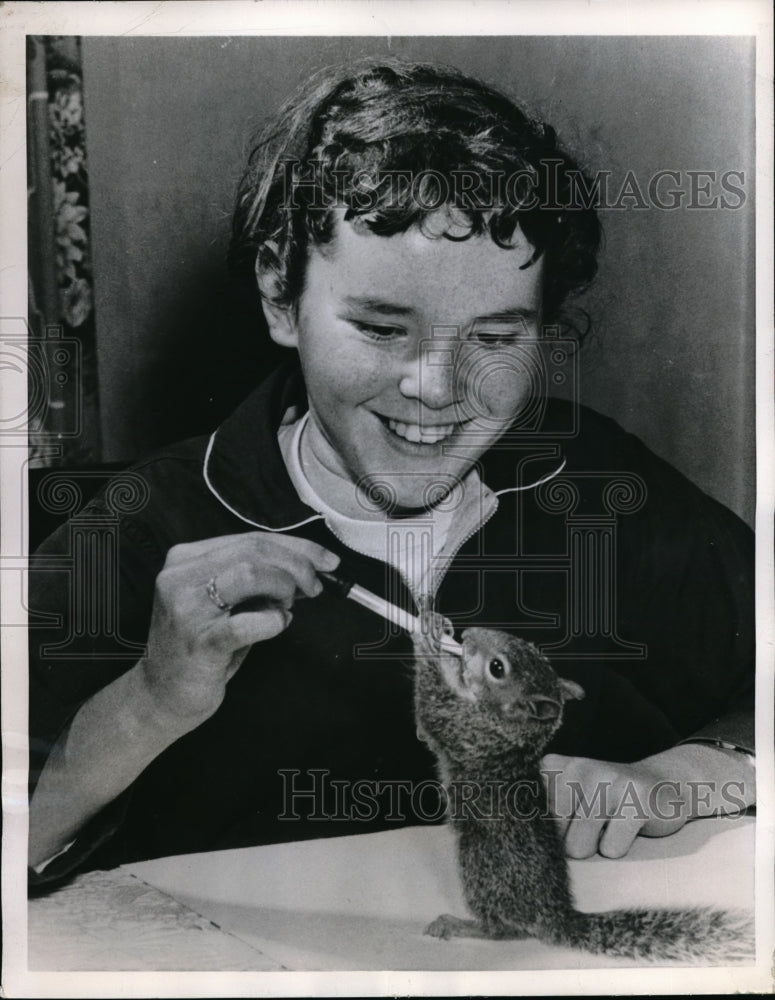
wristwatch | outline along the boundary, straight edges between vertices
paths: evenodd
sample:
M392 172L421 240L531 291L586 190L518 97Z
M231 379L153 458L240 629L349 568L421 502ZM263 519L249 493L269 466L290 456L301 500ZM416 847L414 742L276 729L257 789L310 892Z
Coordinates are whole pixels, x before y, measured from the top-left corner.
M747 758L753 768L756 768L756 761L755 754L749 750L745 748L725 740L719 738L707 737L697 737L684 740L679 744L698 743L713 745L722 749L734 751Z

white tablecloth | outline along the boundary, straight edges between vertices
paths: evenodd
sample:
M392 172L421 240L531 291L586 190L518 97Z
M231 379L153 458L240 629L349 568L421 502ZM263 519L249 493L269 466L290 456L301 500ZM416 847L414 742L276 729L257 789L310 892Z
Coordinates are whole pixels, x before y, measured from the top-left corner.
M451 832L446 827L417 827L384 833L310 841L168 858L127 866L124 870L166 893L288 969L320 970L413 969L486 970L631 967L636 963L543 945L531 940L497 942L457 939L446 942L423 936L424 926L442 912L465 915ZM729 817L693 822L669 838L639 838L628 856L620 860L594 859L570 862L572 884L579 909L600 910L623 906L669 907L709 904L752 911L754 879L754 819Z

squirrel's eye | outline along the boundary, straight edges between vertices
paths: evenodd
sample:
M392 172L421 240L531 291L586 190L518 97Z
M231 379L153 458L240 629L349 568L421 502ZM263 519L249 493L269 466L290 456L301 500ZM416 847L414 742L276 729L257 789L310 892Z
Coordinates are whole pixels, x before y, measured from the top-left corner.
M489 661L488 668L491 676L497 679L502 679L506 673L506 669L503 662L498 658L494 658Z

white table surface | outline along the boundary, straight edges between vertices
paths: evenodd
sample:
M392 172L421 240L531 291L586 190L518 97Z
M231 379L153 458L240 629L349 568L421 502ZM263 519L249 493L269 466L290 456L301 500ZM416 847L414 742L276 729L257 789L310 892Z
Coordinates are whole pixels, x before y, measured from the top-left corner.
M26 967L29 972L132 972L197 970L202 971L251 971L280 969L280 964L170 896L120 868L113 870L86 873L46 895L31 899L28 904L28 942Z
M446 942L423 936L423 928L442 911L465 915L451 832L445 827L417 827L388 832L166 858L125 866L121 871L156 889L217 926L228 937L256 951L260 967L311 970L427 969L466 970L554 969L635 967L630 960L605 958L527 940L498 942L457 939ZM754 819L727 817L693 822L671 837L657 839L639 838L627 858L609 861L600 857L569 863L577 906L586 911L626 906L667 907L709 904L752 911L754 879Z

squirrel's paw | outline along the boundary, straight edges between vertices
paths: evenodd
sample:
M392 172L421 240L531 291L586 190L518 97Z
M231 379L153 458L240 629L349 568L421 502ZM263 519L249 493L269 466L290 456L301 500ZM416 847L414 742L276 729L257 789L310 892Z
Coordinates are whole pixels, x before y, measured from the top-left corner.
M419 626L413 635L414 646L416 655L437 655L441 651L439 646L442 636L454 636L454 628L449 619L433 611L421 602L420 612L418 616Z
M486 937L479 922L475 920L459 918L449 914L442 914L429 924L425 929L424 934L445 940L449 940L453 937Z

